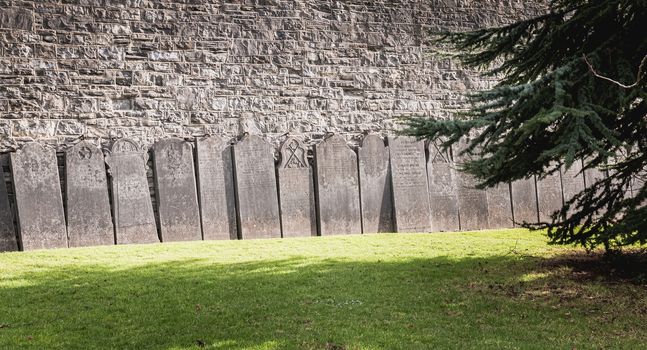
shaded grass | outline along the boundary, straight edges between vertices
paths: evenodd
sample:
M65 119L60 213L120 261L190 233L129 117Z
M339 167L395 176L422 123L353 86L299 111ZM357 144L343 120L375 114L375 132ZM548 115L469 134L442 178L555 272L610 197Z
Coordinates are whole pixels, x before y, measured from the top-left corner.
M625 280L609 278L609 273L584 268L600 265L580 251L546 246L545 236L523 230L506 230L458 233L422 234L390 234L274 240L173 243L137 246L119 246L0 254L0 348L67 349L139 348L166 349L404 349L450 348L646 348L647 340L644 325L647 320L647 288L637 279Z

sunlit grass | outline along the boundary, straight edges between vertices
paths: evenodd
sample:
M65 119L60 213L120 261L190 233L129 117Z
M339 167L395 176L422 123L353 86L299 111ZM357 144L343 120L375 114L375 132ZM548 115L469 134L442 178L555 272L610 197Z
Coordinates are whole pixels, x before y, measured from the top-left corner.
M643 284L613 283L597 278L580 278L570 265L550 263L574 251L547 245L543 234L518 230L457 233L364 235L274 240L169 243L150 245L114 246L0 254L0 349L101 349L105 348L152 349L416 349L439 348L646 348L647 290Z

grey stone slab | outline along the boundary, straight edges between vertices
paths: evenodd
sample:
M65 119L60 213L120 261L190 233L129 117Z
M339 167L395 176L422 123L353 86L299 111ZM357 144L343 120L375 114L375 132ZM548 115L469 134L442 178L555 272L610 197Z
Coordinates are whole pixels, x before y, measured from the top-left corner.
M280 161L277 171L278 178L282 237L317 236L316 214L313 173L307 159L307 148L301 141L290 136L282 144L280 150Z
M174 241L193 241L202 239L202 235L193 156L193 149L191 144L179 138L169 138L156 142L153 148L153 156L160 226L160 237L163 242Z
M594 184L601 180L605 179L607 177L606 172L600 169L594 168L592 169L588 169L584 170L583 175L584 173L584 179L585 187L588 188L592 187Z
M461 171L457 171L457 186L460 221L460 226L461 230L477 230L489 228L488 217L488 204L486 190L476 188L478 181L471 175ZM466 146L466 141L462 140L453 147L454 160L459 170L463 163L468 160L469 156L460 154Z
M534 176L529 178L515 181L511 185L511 189L513 209L513 214L515 226L519 226L524 223L538 223L538 216L537 197L535 180Z
M65 157L66 177L67 227L70 247L105 245L113 245L115 241L113 222L109 200L108 187L104 157L101 150L87 141L83 141L67 149Z
M394 232L395 228L394 223L393 209L392 188L389 160L389 148L385 146L384 142L378 135L372 134L364 137L361 146L358 150L358 156L362 220L362 225L363 233Z
M555 212L561 209L563 204L562 199L562 192L560 174L561 173L557 172L542 178L537 178L537 195L539 216L540 222L550 222L551 220L550 216Z
M147 169L148 153L146 149L140 147L133 141L129 139L119 139L112 145L111 150L104 159L108 165L108 171L111 178L111 191L117 244L146 243L160 242L157 231L146 173Z
M357 156L353 150L349 148L343 137L338 135L333 135L320 143L314 146L315 160L315 173L316 179L315 183L317 196L318 226L320 235L361 234L361 221Z
M504 228L510 228L514 226L513 221L513 215L511 203L510 185L507 183L499 183L501 184L486 189L487 205L488 227L491 229Z
M457 189L456 176L456 171L451 156L448 151L443 151L438 143L434 142L429 142L427 148L429 157L427 161L427 169L429 192L429 198L432 228L433 231L457 231L460 229L459 220L459 213Z
M68 246L66 227L57 163L56 152L52 149L46 148L35 142L29 142L20 150L11 155L11 165L13 176L20 233L19 237L23 250L54 248L63 248Z
M15 251L19 249L14 224L14 218L9 199L5 179L5 175L3 170L3 166L7 160L8 156L6 155L0 155L0 252L9 251Z
M567 169L563 165L561 172L562 194L564 202L565 203L572 199L576 195L582 191L583 191L585 187L584 178L581 172L582 168L581 160L576 160L571 166L571 167ZM571 212L573 209L571 207Z
M237 231L235 193L233 174L232 151L231 146L227 140L216 136L210 136L196 141L197 159L197 171L199 187L199 194L203 236L204 240L233 239L238 239Z
M391 171L393 187L393 197L396 232L431 232L430 210L424 141L418 141L413 137L400 136L388 138Z
M238 212L237 213L241 238L245 239L264 238L281 238L281 232L279 214L277 186L274 161L274 150L271 144L259 136L247 135L233 147L234 174Z

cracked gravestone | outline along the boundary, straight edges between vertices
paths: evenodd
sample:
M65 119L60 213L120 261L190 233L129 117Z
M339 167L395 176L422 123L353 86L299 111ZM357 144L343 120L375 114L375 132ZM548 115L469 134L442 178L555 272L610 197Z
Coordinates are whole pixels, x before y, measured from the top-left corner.
M69 242L69 247L95 246L100 245L114 245L114 229L109 200L108 188L104 158L102 151L87 141L83 141L67 149L65 158L66 170L66 186L67 222Z
M146 172L146 166L148 159L148 153L146 149L140 147L133 141L129 139L119 139L112 145L111 150L104 159L108 165L108 171L111 178L112 199L114 214L114 220L117 244L146 243L160 242L155 221Z
M13 175L19 227L19 237L23 250L27 250L51 248L63 248L68 246L65 217L63 206L56 154L54 150L43 146L35 142L31 142L24 145L22 149L10 155Z
M153 147L153 156L160 226L160 236L162 241L193 241L202 239L202 234L200 220L200 213L198 204L196 182L193 158L193 147L187 142L178 138L168 138L157 142Z
M238 212L237 212L241 238L245 239L264 238L281 238L281 232L279 214L278 199L274 160L274 149L270 143L257 135L248 135L233 146L234 174Z
M215 136L211 136L196 140L198 188L203 236L205 240L237 239L236 206L235 200L232 157L232 150L230 144L225 139Z
M315 162L316 185L318 217L318 227L321 235L361 234L361 221L357 159L355 152L349 148L344 138L338 135L332 135L320 143L314 146Z
M384 141L377 135L371 134L364 137L361 146L358 150L358 156L362 220L363 233L394 232L393 211L393 204L391 182L391 177L389 163L389 148L384 146Z

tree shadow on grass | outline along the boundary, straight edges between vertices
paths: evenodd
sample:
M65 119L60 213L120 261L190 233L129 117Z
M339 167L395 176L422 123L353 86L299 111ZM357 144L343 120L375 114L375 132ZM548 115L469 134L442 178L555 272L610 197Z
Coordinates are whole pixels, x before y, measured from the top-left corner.
M595 279L585 281L568 278L569 265L550 265L553 260L509 255L484 258L453 259L448 257L391 261L314 260L306 257L232 264L214 263L206 259L188 259L123 269L102 265L71 265L0 280L0 348L77 349L175 349L198 348L223 349L405 349L452 348L639 347L647 342L641 327L647 319L645 313L633 312L630 306L645 309L646 291L636 286L602 283ZM574 291L575 295L565 300L563 296Z

